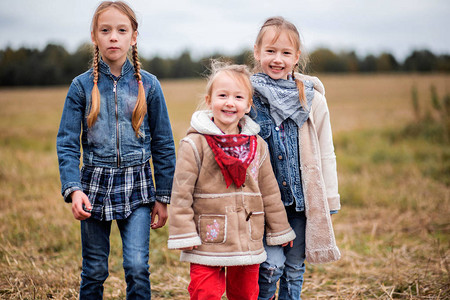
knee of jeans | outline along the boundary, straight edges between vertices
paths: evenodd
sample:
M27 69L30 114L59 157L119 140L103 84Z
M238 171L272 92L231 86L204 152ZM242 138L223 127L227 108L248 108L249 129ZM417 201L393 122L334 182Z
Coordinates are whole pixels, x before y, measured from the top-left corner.
M267 279L268 279L269 283L273 277L274 277L276 281L282 273L283 275L284 265L279 266L267 263L268 262L263 262L260 266L260 276L262 276Z
M84 264L83 267L81 275L85 278L89 278L92 280L101 281L99 282L104 282L109 275L107 263L106 265L102 264Z
M268 263L267 261L260 264L260 269L266 270L270 270L275 272L276 271L278 270L283 271L286 265L282 264L277 265L279 264Z
M286 264L285 271L287 278L294 278L294 280L298 280L303 278L303 273L304 275L305 271L306 268L304 263L300 263L302 264L296 264L290 265L292 264Z
M137 256L130 260L124 260L123 265L123 267L125 271L128 275L139 274L149 274L149 270L148 259L140 258Z

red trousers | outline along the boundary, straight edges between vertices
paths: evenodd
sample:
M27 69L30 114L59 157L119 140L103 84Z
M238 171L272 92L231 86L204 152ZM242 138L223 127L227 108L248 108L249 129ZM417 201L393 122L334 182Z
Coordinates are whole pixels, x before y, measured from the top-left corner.
M220 300L225 291L228 299L231 300L256 300L259 292L258 280L259 272L259 265L234 266L224 267L213 267L191 263L190 268L190 273L191 281L188 288L191 300Z

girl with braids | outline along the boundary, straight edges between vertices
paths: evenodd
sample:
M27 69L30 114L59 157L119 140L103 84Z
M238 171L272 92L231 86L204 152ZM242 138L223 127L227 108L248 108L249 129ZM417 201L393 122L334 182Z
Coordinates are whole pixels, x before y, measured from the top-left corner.
M318 78L296 73L299 62L304 68L306 60L301 50L302 46L299 34L295 26L281 17L274 17L266 20L259 32L254 47L255 68L258 73L254 74L251 79L255 91L253 99L254 105L249 115L261 126L260 136L268 143L271 161L290 224L296 234L292 247L283 247L264 244L268 259L260 265L259 278L259 299L274 299L278 280L280 280L279 286L278 299L300 299L305 267L304 263L305 259L310 263L324 263L340 259L340 252L336 245L330 215L340 210L340 198L338 191L336 164L329 114L323 85Z
M128 299L150 299L149 264L149 228L156 229L164 226L168 216L167 207L170 199L175 162L175 149L167 110L162 90L156 77L141 69L137 49L138 26L134 12L128 5L120 1L114 2L106 1L98 6L92 21L91 36L94 47L94 56L92 68L74 79L67 94L57 138L57 149L62 187L62 193L66 202L71 202L74 218L81 221L82 256L83 260L81 276L80 299L101 299L103 294L103 284L108 276L109 239L112 220L116 220L122 239L124 268ZM155 182L154 187L149 159L152 158ZM81 153L80 143L82 147L83 164L80 172L79 166ZM126 56L132 47L132 64Z

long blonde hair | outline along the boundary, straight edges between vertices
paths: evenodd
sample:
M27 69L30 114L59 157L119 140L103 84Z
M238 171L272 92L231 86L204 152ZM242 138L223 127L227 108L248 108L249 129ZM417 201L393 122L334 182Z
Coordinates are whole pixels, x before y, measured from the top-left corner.
M296 66L300 72L304 73L306 69L308 62L308 57L305 50L303 48L303 44L301 41L300 35L295 25L282 17L278 16L279 17L272 17L267 19L262 26L258 34L255 42L255 46L259 49L261 48L263 38L269 29L275 29L275 36L273 42L277 40L283 31L286 32L295 49L300 50L300 57L298 63L294 67L292 71L292 76L296 83L297 87L299 91L299 100L303 107L307 107L306 95L305 94L303 82L299 79L295 77ZM255 71L259 72L261 71L261 67L259 63L255 61Z
M139 130L147 111L147 106L145 98L145 91L143 85L141 74L140 75L141 65L138 56L137 44L132 46L132 59L135 73L134 74L138 83L138 94L136 103L132 115L132 126L137 137L143 134ZM94 46L94 50L92 66L93 70L93 79L94 85L92 91L91 105L89 114L87 117L87 124L90 129L95 123L100 112L100 93L97 85L99 77L98 65L99 65L100 54L98 46ZM138 28L138 24L136 16L134 12L125 2L119 1L105 1L100 3L95 12L92 21L91 30L95 36L98 23L98 19L101 13L110 8L115 8L127 16L130 20L133 32L137 32Z

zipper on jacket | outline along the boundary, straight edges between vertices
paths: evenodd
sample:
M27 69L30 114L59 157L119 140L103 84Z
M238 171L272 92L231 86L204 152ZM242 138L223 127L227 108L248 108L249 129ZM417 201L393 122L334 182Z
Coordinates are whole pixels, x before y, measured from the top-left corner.
M120 166L120 157L119 138L119 123L118 108L117 89L117 81L118 81L120 77L116 79L118 80L114 80L114 85L113 90L115 98L115 108L116 128L116 144L117 164L118 169Z

